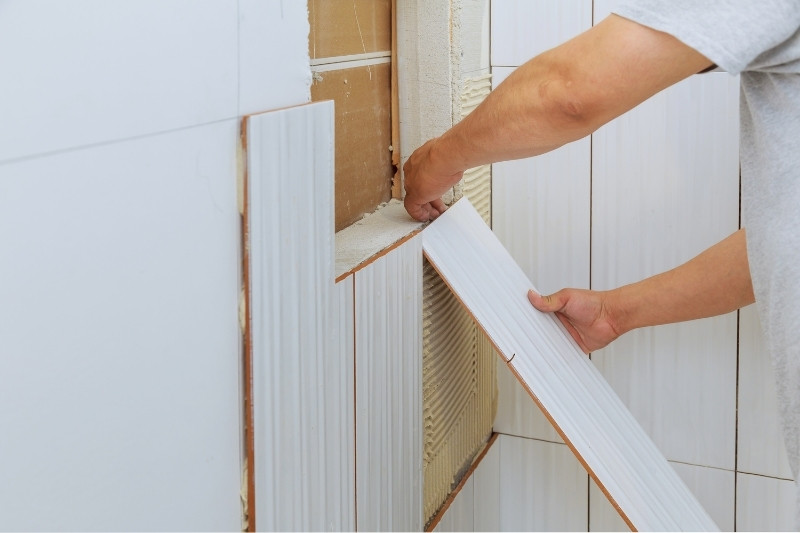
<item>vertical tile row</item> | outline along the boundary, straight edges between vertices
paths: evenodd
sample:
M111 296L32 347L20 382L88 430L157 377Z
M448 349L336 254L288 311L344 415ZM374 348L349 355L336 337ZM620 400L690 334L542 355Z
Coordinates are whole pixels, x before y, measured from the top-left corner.
M338 310L347 306L346 285L333 289L333 107L327 102L251 116L246 120L249 203L252 356L254 409L256 527L260 529L342 529L353 525L346 506L332 499L353 494L352 457L352 391L348 355L340 353Z
M422 260L421 237L412 238L355 273L356 480L357 514L356 527L360 530L418 530L422 529L422 335Z

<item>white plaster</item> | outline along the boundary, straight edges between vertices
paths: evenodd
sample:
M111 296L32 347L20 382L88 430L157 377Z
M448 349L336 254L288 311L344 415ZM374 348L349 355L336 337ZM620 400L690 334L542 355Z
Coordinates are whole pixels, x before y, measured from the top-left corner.
M336 233L335 237L336 257L335 274L336 278L355 269L360 265L398 241L424 226L424 224L411 218L403 207L403 203L397 200L392 200L350 226Z

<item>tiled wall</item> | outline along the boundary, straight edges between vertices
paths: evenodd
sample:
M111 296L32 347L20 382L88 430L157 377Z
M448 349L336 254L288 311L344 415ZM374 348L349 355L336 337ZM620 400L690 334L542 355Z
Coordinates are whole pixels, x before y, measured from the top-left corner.
M549 293L565 286L605 289L625 284L676 266L739 228L738 137L738 80L722 72L693 77L661 93L591 136L540 158L493 165L493 228L539 289ZM721 528L743 530L785 528L792 525L791 477L780 436L770 362L762 346L755 310L748 308L726 316L633 332L592 356L595 363ZM613 7L613 1L492 0L492 61L495 84L528 58L575 35L606 16ZM500 397L495 430L523 442L559 441L513 378L499 365ZM588 505L588 528L618 530L624 525L594 486L587 500L566 499L559 504L579 514ZM534 518L514 524L515 528L551 528ZM564 465L563 476L569 479L580 466ZM502 496L514 482L501 478ZM555 529L573 529L569 522L559 522Z
M0 528L12 530L240 530L241 440L240 337L238 320L240 220L236 197L236 152L241 114L308 101L307 19L305 3L213 0L78 1L10 1L0 7L0 206L0 415Z

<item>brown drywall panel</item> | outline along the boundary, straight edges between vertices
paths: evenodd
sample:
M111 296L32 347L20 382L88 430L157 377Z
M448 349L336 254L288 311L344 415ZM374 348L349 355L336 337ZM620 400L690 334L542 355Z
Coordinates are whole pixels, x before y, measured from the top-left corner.
M310 26L309 43L309 52L312 59L385 51L391 50L391 0L308 0Z
M317 72L311 89L312 101L335 100L335 230L339 231L390 199L393 173L390 148L391 142L391 130L390 63L348 69Z

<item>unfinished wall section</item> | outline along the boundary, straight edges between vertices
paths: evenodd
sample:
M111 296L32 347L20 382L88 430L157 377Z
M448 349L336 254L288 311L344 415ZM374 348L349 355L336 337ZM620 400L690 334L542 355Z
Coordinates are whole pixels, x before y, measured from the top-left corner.
M426 522L432 518L461 478L491 433L496 407L496 380L494 354L489 343L432 268L426 262L423 272L423 399L424 434L423 456L424 486L423 514ZM403 75L399 80L401 145L403 149L402 162L419 146L429 139L441 134L469 113L483 100L490 90L488 34L489 0L455 0L448 2L424 2L420 0L398 1L398 66ZM465 195L472 201L486 221L490 223L490 166L468 170L463 179L444 199L449 204Z

